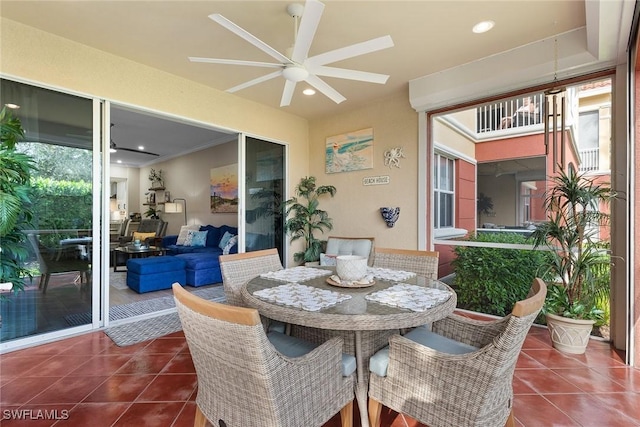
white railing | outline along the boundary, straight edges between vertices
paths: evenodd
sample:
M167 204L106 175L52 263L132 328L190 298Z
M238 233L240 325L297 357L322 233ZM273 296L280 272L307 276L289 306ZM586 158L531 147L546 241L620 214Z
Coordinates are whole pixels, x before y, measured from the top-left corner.
M543 113L545 102L544 92L535 95L531 95L490 104L486 104L476 109L477 117L476 132L479 134L506 129L521 128L539 124L542 123Z
M579 151L581 162L579 169L581 171L594 171L599 170L599 154L600 148L591 148L589 149L580 149Z

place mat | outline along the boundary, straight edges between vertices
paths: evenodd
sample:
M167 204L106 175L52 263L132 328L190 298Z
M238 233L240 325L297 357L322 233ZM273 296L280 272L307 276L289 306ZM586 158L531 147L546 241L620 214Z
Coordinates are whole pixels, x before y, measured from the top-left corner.
M401 281L406 280L412 277L416 276L416 273L406 271L389 269L388 268L372 267L367 267L367 275L372 275L376 278L392 281Z
M289 282L303 282L318 277L331 274L330 270L314 268L302 266L289 268L261 274L260 277L268 279Z
M254 292L253 295L259 298L272 302L289 306L300 308L306 311L318 311L324 308L334 305L351 298L351 296L332 291L320 289L296 283L290 283Z
M407 309L418 312L421 312L447 301L452 295L450 291L423 287L404 283L400 283L386 289L375 292L366 296L365 299L376 302Z

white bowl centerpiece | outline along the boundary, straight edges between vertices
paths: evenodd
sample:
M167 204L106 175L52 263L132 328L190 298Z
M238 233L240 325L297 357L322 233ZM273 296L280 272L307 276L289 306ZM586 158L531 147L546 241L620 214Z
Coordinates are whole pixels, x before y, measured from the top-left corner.
M365 278L367 271L367 260L365 257L353 255L340 255L336 257L336 268L337 274L341 281L350 282L355 282Z

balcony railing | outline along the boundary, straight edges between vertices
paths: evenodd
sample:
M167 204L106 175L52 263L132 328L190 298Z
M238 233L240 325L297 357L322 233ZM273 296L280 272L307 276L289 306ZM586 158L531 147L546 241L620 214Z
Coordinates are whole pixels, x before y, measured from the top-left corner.
M539 94L512 99L497 103L487 104L477 108L476 133L481 134L505 129L520 128L540 124L544 115L544 109L545 101L544 92Z
M580 149L579 152L581 158L581 162L579 170L583 172L588 171L595 171L599 170L599 166L600 148L591 148L589 149Z

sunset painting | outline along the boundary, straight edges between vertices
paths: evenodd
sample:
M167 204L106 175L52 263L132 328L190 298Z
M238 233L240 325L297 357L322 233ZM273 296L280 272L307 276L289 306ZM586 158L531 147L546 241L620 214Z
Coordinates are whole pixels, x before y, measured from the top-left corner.
M238 213L238 187L237 164L233 164L212 169L210 172L210 201L211 213Z

